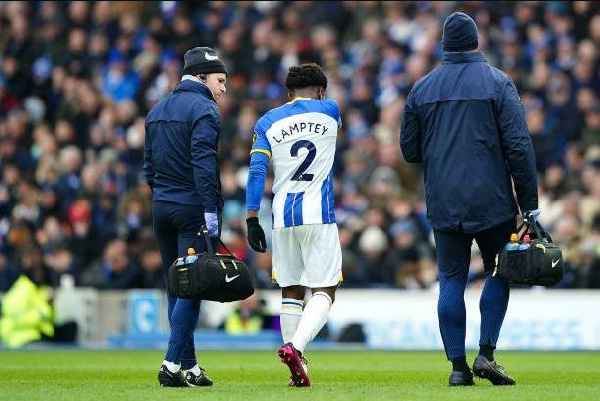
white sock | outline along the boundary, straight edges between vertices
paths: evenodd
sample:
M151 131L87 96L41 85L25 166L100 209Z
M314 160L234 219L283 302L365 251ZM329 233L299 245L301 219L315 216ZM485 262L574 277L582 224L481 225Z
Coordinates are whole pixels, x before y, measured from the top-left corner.
M291 341L295 348L303 353L310 340L311 342L323 327L327 321L329 311L332 305L332 301L329 295L323 292L315 292L307 303L295 333L293 336Z
M164 360L163 363L171 373L177 373L181 369L181 365L173 362L171 362Z
M186 373L190 372L194 374L196 376L200 376L201 372L200 368L198 364L197 364L191 368L184 371Z
M284 344L290 342L297 328L303 313L302 309L303 307L303 301L291 298L283 298L282 301L280 316L280 323L282 336Z

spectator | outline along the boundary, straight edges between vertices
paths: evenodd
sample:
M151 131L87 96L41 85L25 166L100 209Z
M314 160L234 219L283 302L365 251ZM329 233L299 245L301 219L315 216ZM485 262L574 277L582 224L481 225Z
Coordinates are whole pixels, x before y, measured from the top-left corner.
M155 238L149 238L144 240L139 251L139 260L143 270L142 283L142 288L153 288L164 289L165 286L163 272L163 266L159 247Z
M121 3L103 2L6 2L0 5L0 175L0 216L8 227L16 223L14 210L40 210L35 229L36 238L44 239L43 252L58 270L86 269L71 260L79 251L63 248L73 237L68 212L72 204L82 198L89 200L91 224L100 238L113 239L123 232L141 232L151 227L147 214L134 229L118 211L129 191L150 191L139 179L143 116L180 81L183 52L190 47L212 45L230 68L228 93L221 101L222 138L219 150L226 202L223 231L236 231L238 208L242 208L246 169L256 116L285 100L281 82L288 65L307 60L320 60L329 78L328 95L339 103L343 120L334 167L336 186L336 216L344 225L345 286L379 286L364 276L367 259L358 242L367 224L364 211L378 208L385 216L380 228L386 233L405 216L393 214L392 205L398 197L410 196L415 200L406 206L418 233L415 239L422 268L435 262L424 214L421 172L401 158L397 150L398 128L406 97L413 84L441 60L439 22L448 10L440 2L299 2L216 2L174 2L159 8L152 2ZM479 25L480 43L491 65L504 68L516 81L526 111L535 151L543 213L542 222L552 235L557 219L571 207L580 210L578 236L587 238L598 203L597 150L600 146L600 92L599 81L600 5L595 2L504 2L502 7L462 5L464 9L473 10ZM258 258L249 261L264 288L271 288L269 260ZM1 247L7 266L14 266L11 246ZM104 242L89 259L88 265L100 264ZM395 238L391 235L387 255L402 253ZM265 208L260 221L269 221L270 211ZM388 286L398 285L389 275ZM265 188L265 206L271 191Z
M73 263L75 267L77 278L85 274L85 271L89 269L93 263L102 253L104 242L101 236L92 225L91 214L91 208L88 201L84 200L78 200L73 203L69 209L68 216L72 231L68 241L73 257Z
M121 236L130 242L134 242L137 238L140 231L143 227L147 227L151 224L150 215L150 211L151 207L148 198L136 191L128 191L121 199L118 206L118 218L119 224L118 231Z
M238 304L227 317L224 323L224 328L227 333L236 335L245 334L257 334L262 330L265 323L265 303L256 293L238 303Z
M78 272L75 263L73 253L71 252L71 248L67 242L62 242L44 253L44 262L52 271L52 276L57 277L56 281L60 282L62 276L67 276L74 277Z
M129 67L129 63L126 56L119 50L115 49L110 52L108 59L109 59L108 68L103 75L102 80L102 93L114 102L119 102L123 100L130 100L134 99L140 84L138 73Z
M143 270L134 260L130 258L128 247L125 240L117 238L109 241L104 250L102 261L91 267L82 275L80 280L83 285L91 285L103 289L115 289L142 288L143 284Z
M359 247L362 257L360 262L367 273L369 283L376 286L388 287L392 285L393 281L393 273L389 271L389 266L384 263L385 256L385 252L388 248L388 242L384 232L377 226L370 226L364 230L359 239Z
M41 340L44 335L50 337L54 336L53 311L51 303L51 293L46 285L47 270L43 264L40 250L29 246L23 247L19 255L19 265L23 272L10 288L3 299L0 323L0 337L5 344L12 348L20 347L28 343Z

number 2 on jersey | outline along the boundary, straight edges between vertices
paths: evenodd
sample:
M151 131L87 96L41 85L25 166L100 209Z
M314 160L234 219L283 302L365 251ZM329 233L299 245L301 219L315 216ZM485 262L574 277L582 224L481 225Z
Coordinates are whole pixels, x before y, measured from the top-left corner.
M293 181L313 181L313 174L304 173L312 163L316 155L316 149L315 145L311 142L307 140L299 140L293 144L290 150L291 157L297 157L298 153L301 148L305 148L309 151L305 159L295 172L291 179Z

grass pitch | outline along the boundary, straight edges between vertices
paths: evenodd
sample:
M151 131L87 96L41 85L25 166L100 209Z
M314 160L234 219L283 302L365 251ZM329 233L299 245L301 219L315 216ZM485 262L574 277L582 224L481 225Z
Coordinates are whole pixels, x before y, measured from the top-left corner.
M450 364L444 360L443 352L351 351L308 351L309 371L314 386L310 388L287 388L289 370L280 363L275 351L199 351L200 362L215 383L212 388L159 388L156 375L164 354L157 351L143 351L31 350L27 351L0 351L0 400L28 400L159 400L163 401L186 400L372 400L535 400L600 400L600 352L498 352L498 360L517 381L517 385L510 387L492 387L488 381L476 380L476 386L467 388L451 388L447 386ZM476 354L470 352L467 359L471 362Z

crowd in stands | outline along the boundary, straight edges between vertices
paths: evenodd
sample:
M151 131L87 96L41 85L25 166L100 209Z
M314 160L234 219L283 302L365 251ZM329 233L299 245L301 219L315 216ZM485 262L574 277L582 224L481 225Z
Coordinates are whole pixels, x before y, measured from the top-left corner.
M222 239L253 268L259 288L271 288L271 255L251 252L245 238L245 187L253 127L263 112L286 101L283 81L289 67L304 62L318 62L328 72L328 96L340 103L343 119L334 169L336 194L335 209L343 251L344 288L418 288L434 287L437 279L434 244L426 216L420 167L403 161L398 144L404 99L413 84L441 61L441 24L448 13L459 9L473 16L479 27L480 47L490 63L506 72L519 88L535 150L539 175L540 221L564 249L566 274L559 288L600 288L600 4L590 1L517 2L351 1L119 2L97 1L0 2L0 292L8 290L25 264L34 260L51 285L58 285L71 275L77 285L103 289L162 288L161 256L152 233L150 192L141 173L144 116L180 79L183 53L194 46L213 46L229 68L228 93L220 105L222 124L219 154L225 202ZM267 180L260 218L269 237L271 178ZM482 285L481 259L474 245L471 284Z

